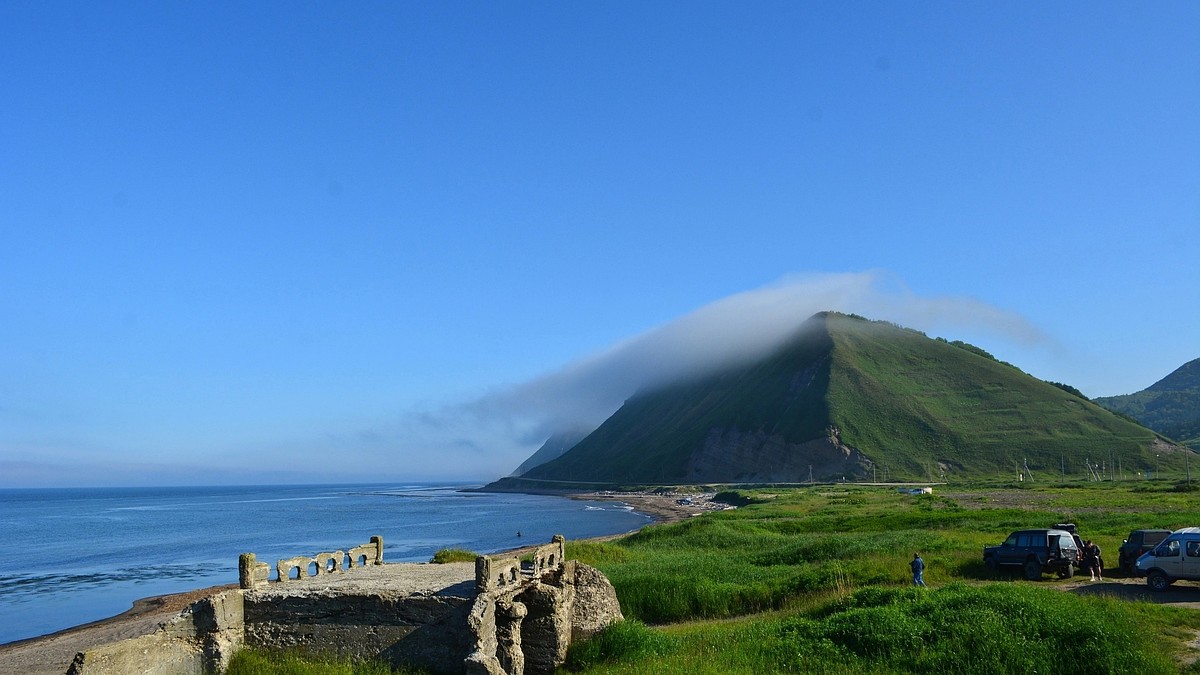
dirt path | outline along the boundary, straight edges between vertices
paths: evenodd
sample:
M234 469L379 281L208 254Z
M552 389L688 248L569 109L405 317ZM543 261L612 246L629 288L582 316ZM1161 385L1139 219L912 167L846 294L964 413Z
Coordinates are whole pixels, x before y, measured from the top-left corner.
M1176 583L1163 592L1152 592L1142 578L1107 578L1101 582L1094 582L1077 576L1075 580L1059 586L1062 590L1084 596L1095 595L1106 596L1128 601L1138 601L1149 602L1196 610L1200 610L1200 586L1187 582Z

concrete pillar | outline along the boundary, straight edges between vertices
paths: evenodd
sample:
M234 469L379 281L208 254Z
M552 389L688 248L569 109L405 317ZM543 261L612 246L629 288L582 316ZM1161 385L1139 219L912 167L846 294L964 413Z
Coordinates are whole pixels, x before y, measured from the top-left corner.
M513 601L502 601L497 604L495 619L496 623L497 649L496 656L503 670L509 675L524 675L525 657L522 647L521 627L523 619L527 614L527 609L522 603Z
M239 556L239 586L243 589L252 589L265 584L269 577L269 566L265 563L257 562L256 557L254 553L244 553Z

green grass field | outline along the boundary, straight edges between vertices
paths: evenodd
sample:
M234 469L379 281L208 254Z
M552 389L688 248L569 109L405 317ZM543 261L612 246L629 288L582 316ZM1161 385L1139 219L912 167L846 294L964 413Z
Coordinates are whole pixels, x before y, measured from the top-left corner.
M1075 521L1084 537L1096 540L1115 564L1117 548L1130 529L1144 527L1176 528L1200 522L1200 507L1193 493L1171 484L1084 484L1017 488L984 485L939 489L939 494L913 497L889 489L850 486L746 492L757 503L670 526L652 527L616 542L569 542L568 555L603 569L615 585L629 624L572 649L571 668L586 673L918 672L1033 673L1041 663L1054 663L1054 673L1180 672L1185 643L1200 629L1200 612L1147 603L1073 594L1060 590L1070 582L1050 578L1028 583L1015 574L992 575L982 564L981 547L1000 542L1011 530ZM911 589L907 563L918 550L927 563L928 591Z

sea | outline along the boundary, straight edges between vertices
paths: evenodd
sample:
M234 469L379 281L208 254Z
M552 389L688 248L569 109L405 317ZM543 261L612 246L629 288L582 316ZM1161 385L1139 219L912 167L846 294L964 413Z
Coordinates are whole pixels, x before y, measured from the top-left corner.
M401 484L55 489L0 489L0 546L4 562L0 575L0 644L47 634L123 613L137 599L238 582L238 555L249 551L272 566L279 559L347 548L367 543L372 535L383 536L385 562L427 562L438 549L454 547L485 554L549 541L555 533L574 539L629 532L649 522L649 517L617 502L576 500L562 497L475 492L478 485L439 483Z

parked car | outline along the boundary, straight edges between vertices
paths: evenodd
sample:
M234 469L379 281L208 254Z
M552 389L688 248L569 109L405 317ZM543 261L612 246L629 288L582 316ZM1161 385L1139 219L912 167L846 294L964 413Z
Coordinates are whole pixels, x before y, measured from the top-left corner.
M1128 538L1124 540L1119 549L1118 565L1121 571L1130 576L1137 575L1135 563L1141 555L1151 550L1172 533L1164 529L1140 529L1131 531Z
M1162 591L1178 580L1200 580L1200 527L1188 527L1173 532L1150 551L1139 557L1135 564L1136 574L1146 576L1148 586L1155 591Z
M986 566L995 572L1006 566L1018 566L1022 568L1026 579L1039 580L1046 571L1056 573L1061 578L1071 578L1080 558L1080 549L1073 534L1067 530L1050 528L1015 531L999 546L984 547L983 559Z

